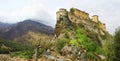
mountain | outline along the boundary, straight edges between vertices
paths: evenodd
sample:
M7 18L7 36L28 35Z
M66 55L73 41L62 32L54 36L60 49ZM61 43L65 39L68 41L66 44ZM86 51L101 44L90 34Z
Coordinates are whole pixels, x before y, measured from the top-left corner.
M13 24L9 26L5 27L0 26L2 27L0 30L0 38L6 39L9 40L13 40L26 34L30 31L32 32L46 34L44 35L53 36L54 34L54 29L51 27L46 25L39 22L34 21L36 20L26 19L28 20L23 20L25 21L21 22L14 24ZM3 23L2 25L4 25Z
M7 27L11 24L0 22L0 29L3 28Z

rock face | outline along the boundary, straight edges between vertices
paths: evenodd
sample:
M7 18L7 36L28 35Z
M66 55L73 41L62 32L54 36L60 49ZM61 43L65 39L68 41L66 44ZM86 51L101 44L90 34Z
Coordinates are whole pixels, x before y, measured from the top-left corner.
M65 28L67 30L72 29L72 25L70 20L69 22L68 14L67 10L62 8L56 13L57 17L57 22L56 26L55 31L56 36L60 35L60 34Z
M107 32L106 29L106 27L104 23L100 22L98 16L97 15L93 15L92 18L90 18L88 13L85 12L75 8L71 8L70 11L65 10L67 9L61 8L58 12L57 10L56 16L57 14L57 23L55 29L55 33L57 37L61 36L64 32L66 30L70 32L70 33L75 30L75 28L81 27L88 36L92 38L93 33L97 35L97 37L96 35L97 41L96 42L101 45L102 43L102 38L101 37L105 35L105 32ZM94 40L96 39L94 38L93 38ZM74 34L73 32L72 34ZM70 34L69 36L71 36Z

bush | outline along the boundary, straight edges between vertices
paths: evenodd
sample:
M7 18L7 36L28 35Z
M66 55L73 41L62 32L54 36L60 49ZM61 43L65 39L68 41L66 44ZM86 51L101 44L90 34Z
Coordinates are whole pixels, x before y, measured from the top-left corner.
M63 47L64 47L67 42L68 44L68 39L64 38L63 39L59 39L56 46L57 46L57 50L60 52Z
M74 14L74 9L72 8L71 7L70 12Z
M27 51L22 51L14 52L10 53L10 56L12 57L16 56L15 57L25 58L29 59L33 57L34 51L35 50L27 50L29 51L25 50Z
M8 53L12 50L4 48L0 48L0 54L10 54Z
M70 40L69 44L70 43L72 45L77 45L77 40L74 39Z

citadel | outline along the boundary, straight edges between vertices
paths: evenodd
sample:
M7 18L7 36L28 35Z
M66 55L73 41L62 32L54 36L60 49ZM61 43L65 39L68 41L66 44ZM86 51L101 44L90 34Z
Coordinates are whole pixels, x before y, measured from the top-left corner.
M102 23L99 19L98 15L93 15L91 19L89 16L89 14L84 11L82 11L76 8L71 8L70 11L65 10L67 9L62 8L60 9L59 10L56 14L57 16L57 21L59 22L65 18L63 17L68 17L68 21L69 19L72 24L77 26L80 25L81 21L82 22L84 26L83 27L87 30L88 29L92 31L95 31L96 33L100 33L100 35L104 35L104 32L106 32L106 27L105 23ZM97 28L96 29L96 27L97 27Z

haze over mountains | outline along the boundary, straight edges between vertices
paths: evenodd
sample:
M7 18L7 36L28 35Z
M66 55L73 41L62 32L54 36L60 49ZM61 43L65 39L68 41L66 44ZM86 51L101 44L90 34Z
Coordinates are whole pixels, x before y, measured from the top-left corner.
M8 23L4 23L0 22L0 29L6 27L10 25Z
M27 34L28 30L29 31L40 33L45 34L49 36L55 35L54 34L54 29L50 26L40 23L39 20L27 19L28 20L24 20L24 21L13 24L9 24L0 22L0 38L3 39L12 40L18 37L22 37L20 36Z

